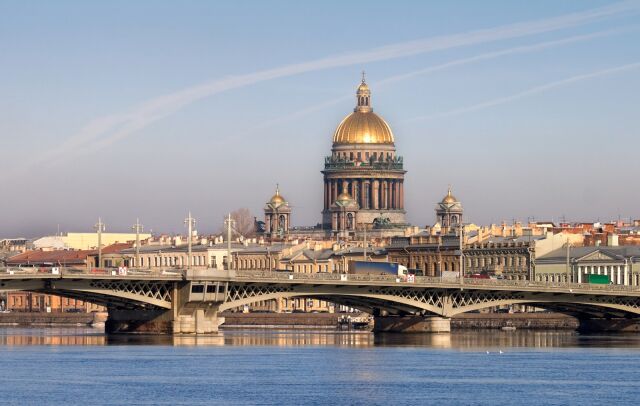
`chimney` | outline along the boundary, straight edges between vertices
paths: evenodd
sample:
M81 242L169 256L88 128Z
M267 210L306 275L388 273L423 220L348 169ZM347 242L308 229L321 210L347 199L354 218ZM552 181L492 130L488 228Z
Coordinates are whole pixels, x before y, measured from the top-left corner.
M607 245L610 246L618 246L619 244L619 239L617 234L613 233L607 235Z

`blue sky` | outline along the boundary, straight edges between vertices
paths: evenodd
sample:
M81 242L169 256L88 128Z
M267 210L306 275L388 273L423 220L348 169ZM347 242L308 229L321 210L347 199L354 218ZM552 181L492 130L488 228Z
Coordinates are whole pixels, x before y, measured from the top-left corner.
M202 232L216 231L227 211L246 206L259 217L277 182L294 209L293 224L310 226L321 219L323 157L329 154L333 130L354 105L353 95L362 69L366 70L374 108L394 129L398 153L405 158L407 219L419 226L434 223L433 208L450 183L464 205L468 220L481 224L527 218L587 221L639 217L637 175L640 171L637 108L640 103L640 2L575 1L337 2L127 2L29 2L0 0L0 168L1 173L0 236L35 235L52 232L88 230L101 215L110 231L125 231L139 216L147 228L159 232L183 232L182 220L191 209Z

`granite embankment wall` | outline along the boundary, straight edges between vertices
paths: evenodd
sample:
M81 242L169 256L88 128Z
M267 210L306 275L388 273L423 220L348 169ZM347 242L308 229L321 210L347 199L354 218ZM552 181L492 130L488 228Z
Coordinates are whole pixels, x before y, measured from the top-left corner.
M11 312L9 313L0 313L0 325L32 325L49 326L80 325L90 325L94 323L104 322L106 319L106 313L56 313L34 312Z
M520 313L508 314L486 313L472 313L459 315L451 319L451 329L498 329L511 326L520 329L562 329L573 330L578 327L578 320L573 317L556 313ZM224 313L225 321L221 328L321 328L332 329L336 327L339 318L345 314L312 313L314 314L296 313Z

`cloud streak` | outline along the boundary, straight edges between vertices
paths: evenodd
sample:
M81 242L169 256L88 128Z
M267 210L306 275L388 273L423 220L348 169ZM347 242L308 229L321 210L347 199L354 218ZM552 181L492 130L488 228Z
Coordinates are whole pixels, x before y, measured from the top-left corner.
M628 28L624 28L574 36L558 40L547 41L530 45L520 46L510 48L486 53L470 57L459 59L418 70L386 78L376 82L376 91L381 89L390 84L464 65L505 56L541 51L552 48L617 34L621 34L632 30ZM294 120L307 115L341 103L354 98L354 94L350 93L288 114L284 116L271 119L254 126L242 133L245 134Z
M415 117L404 122L413 122L454 116L512 102L524 98L582 81L629 71L633 70L640 69L640 62L631 63L593 72L574 76L560 80L551 82L522 91L515 94L490 100L480 103L444 112L423 116Z
M93 152L119 141L201 99L233 89L247 86L266 81L316 71L393 59L449 49L528 36L571 28L591 23L625 13L638 11L640 3L633 1L624 1L607 6L540 20L510 24L493 28L435 37L386 46L370 50L327 57L302 63L294 64L247 74L231 76L211 81L151 99L124 113L105 116L92 121L78 133L72 136L58 146L34 158L26 164L27 167L49 162L63 156L67 158L73 154Z

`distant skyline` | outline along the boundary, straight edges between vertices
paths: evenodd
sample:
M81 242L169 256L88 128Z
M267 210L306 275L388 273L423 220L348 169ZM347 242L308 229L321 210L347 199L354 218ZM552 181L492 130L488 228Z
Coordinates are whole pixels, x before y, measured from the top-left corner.
M277 183L293 209L293 225L314 225L322 219L322 162L329 153L334 129L353 108L361 70L366 70L374 110L390 124L406 168L405 194L408 221L418 226L435 223L434 206L445 194L449 183L464 206L466 221L482 224L531 219L585 221L639 218L640 190L635 185L640 165L634 154L640 147L637 107L640 103L640 1L579 1L519 3L509 1L300 3L291 1L257 2L113 2L105 3L0 1L0 122L1 160L0 237L30 237L62 231L89 231L100 215L110 231L127 232L138 217L153 232L184 232L183 220L189 210L198 221L196 228L205 234L219 230L225 213L246 206L259 218Z

